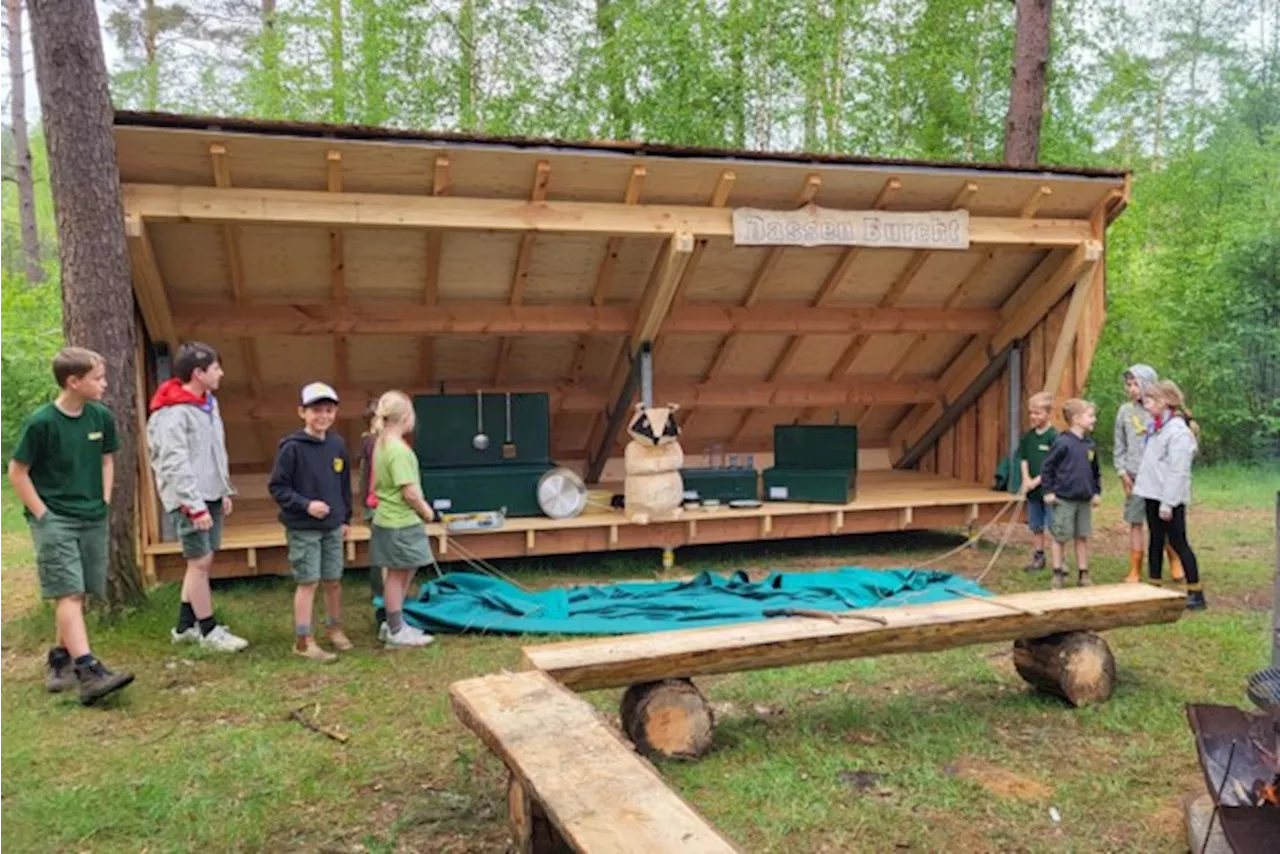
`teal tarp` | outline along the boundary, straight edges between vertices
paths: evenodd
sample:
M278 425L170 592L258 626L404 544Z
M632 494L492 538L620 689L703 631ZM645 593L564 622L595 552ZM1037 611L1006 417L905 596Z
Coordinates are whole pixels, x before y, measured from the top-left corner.
M425 584L419 600L405 603L405 615L412 623L434 634L471 632L585 635L640 633L763 620L765 610L783 608L838 611L867 607L926 603L961 598L953 591L981 595L991 594L968 579L934 571L902 569L881 570L847 567L825 572L774 573L755 583L742 571L726 577L703 573L686 582L627 583L580 586L528 592L499 579L457 571Z

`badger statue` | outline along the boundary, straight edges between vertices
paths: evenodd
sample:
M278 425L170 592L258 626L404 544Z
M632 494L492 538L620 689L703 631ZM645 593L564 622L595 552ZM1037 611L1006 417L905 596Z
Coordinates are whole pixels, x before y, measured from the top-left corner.
M648 408L642 403L637 403L628 430L632 440L625 449L625 482L624 487L625 513L632 522L641 524L675 518L680 515L683 498L683 483L680 472L684 459L678 440L679 429L674 417L678 408L676 404Z

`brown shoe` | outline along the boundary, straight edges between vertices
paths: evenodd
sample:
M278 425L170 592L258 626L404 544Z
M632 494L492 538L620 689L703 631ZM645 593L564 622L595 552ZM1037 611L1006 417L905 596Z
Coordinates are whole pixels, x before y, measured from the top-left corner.
M1057 590L1063 588L1065 583L1066 575L1065 571L1061 569L1055 569L1052 574L1051 585L1051 589Z
M1088 587L1093 585L1090 578L1089 571L1086 569L1078 571L1078 587Z
M312 637L306 637L294 645L293 653L298 656L321 663L331 663L337 661L338 656L320 647Z
M339 626L327 630L327 637L334 649L341 651L348 651L354 649L354 645Z

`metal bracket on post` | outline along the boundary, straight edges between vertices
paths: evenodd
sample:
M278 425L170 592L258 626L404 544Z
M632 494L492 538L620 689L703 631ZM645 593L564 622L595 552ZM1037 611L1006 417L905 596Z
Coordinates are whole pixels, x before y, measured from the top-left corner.
M640 399L646 408L651 408L653 404L653 384L652 351L650 342L644 342L641 347L638 356L640 376Z

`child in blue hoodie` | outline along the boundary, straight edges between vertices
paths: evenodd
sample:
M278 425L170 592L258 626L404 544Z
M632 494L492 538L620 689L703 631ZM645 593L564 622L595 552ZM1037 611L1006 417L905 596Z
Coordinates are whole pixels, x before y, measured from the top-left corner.
M338 656L320 647L314 639L311 626L317 584L324 583L327 635L333 647L343 652L354 647L341 628L341 582L344 560L343 548L352 514L350 467L345 441L331 429L337 416L338 396L332 387L318 381L303 387L299 412L305 428L281 439L268 489L280 508L279 519L286 528L288 556L297 585L294 601L295 644L294 654L318 662L333 662Z

